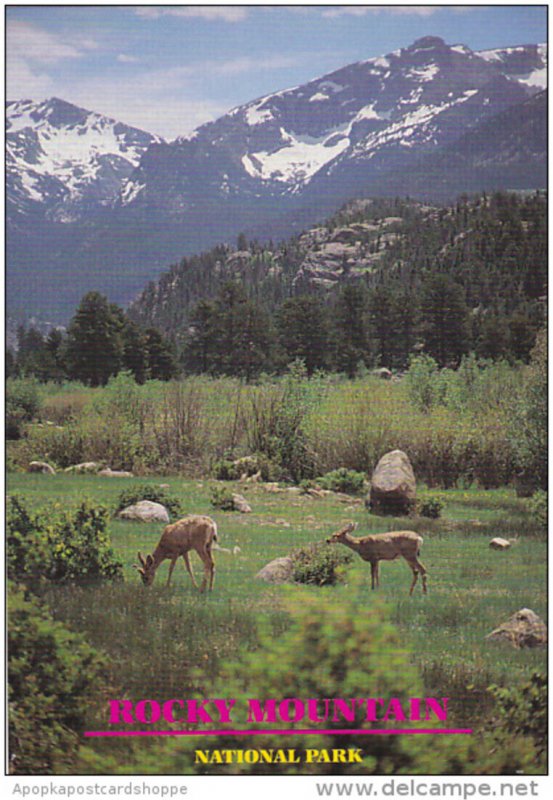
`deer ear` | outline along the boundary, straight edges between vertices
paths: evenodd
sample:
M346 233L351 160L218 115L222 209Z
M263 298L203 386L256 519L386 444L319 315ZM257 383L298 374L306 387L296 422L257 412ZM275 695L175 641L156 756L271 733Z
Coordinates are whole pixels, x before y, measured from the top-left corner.
M145 565L147 569L149 567L153 564L153 558L151 554L147 556Z
M145 560L140 552L138 552L138 559L142 565L143 566L147 565L146 564Z
M132 567L138 571L141 575L144 575L144 569L140 567L137 565L133 564Z

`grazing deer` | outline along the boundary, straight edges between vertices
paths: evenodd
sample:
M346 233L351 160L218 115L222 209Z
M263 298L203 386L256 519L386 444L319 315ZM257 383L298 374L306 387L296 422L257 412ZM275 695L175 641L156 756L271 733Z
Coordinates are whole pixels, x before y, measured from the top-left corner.
M426 569L418 558L423 541L420 535L412 531L402 531L371 535L360 538L355 538L349 534L358 526L354 523L350 523L327 539L327 543L341 543L353 550L364 560L371 564L371 578L372 590L379 586L379 560L393 560L400 556L405 559L413 572L413 579L409 593L412 594L420 572L422 576L423 593L427 594Z
M215 568L214 561L211 553L214 543L217 539L217 525L210 517L191 515L165 527L160 539L152 555L148 555L145 560L139 551L138 556L141 566L133 565L140 574L143 582L147 587L153 583L156 571L160 564L167 559L171 559L167 582L168 587L177 559L182 555L187 570L195 587L197 587L189 559L189 551L195 550L204 564L204 578L199 591L203 592L209 580L209 591L213 586Z

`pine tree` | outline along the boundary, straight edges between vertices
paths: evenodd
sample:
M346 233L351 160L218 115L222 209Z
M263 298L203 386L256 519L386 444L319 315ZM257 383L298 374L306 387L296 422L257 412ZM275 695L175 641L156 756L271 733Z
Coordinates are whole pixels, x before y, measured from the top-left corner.
M463 354L470 350L468 319L468 313L462 287L449 276L442 274L435 274L428 277L423 284L421 305L422 327L427 352L436 359L440 367L452 363L457 364Z
M318 297L306 295L290 299L284 302L277 314L277 326L279 342L284 354L285 364L300 359L304 361L308 374L312 374L315 370L327 368L329 361L329 351L330 333L326 310Z
M362 287L350 284L344 287L337 301L334 315L335 339L335 364L338 371L344 372L350 377L354 377L360 363L366 362L368 354L368 337L366 321L366 293Z
M104 385L112 375L116 375L122 365L123 347L120 318L106 298L97 292L89 292L82 299L68 329L66 356L68 372L70 377L92 386Z

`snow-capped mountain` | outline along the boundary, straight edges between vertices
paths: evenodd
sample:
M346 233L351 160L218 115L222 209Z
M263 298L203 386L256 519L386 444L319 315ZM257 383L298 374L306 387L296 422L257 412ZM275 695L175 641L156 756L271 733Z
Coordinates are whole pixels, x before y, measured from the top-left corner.
M36 298L42 305L50 294L49 307L64 305L66 319L84 290L94 288L108 293L117 302L127 302L157 272L183 256L225 240L234 240L240 230L260 238L286 236L328 215L346 200L357 195L407 194L430 199L454 199L460 192L500 188L540 188L546 186L546 46L534 44L476 52L462 44L448 45L439 37L427 36L405 48L347 66L302 85L266 95L234 109L213 122L200 126L192 135L167 142L55 99L36 106L28 101L8 105L8 296L26 310L29 296L29 272L35 262L52 278Z
M167 174L171 174L171 194L164 196L168 211L179 213L198 199L195 163L203 156L201 179L204 196L206 176L211 190L228 199L237 194L269 196L301 195L313 180L332 175L335 182L344 166L349 169L353 163L368 173L400 163L450 143L476 124L526 100L528 95L545 87L545 46L528 46L476 53L463 45L449 46L437 37L424 37L407 48L346 67L301 86L277 92L234 109L221 118L198 128L193 134L159 150L155 161L144 160L126 185L121 204L157 205Z
M108 205L120 193L122 183L138 164L141 156L150 144L160 139L149 134L98 114L78 107L57 98L53 98L39 103L26 100L7 103L6 164L8 196L11 215L39 214L61 222L71 222L98 205Z

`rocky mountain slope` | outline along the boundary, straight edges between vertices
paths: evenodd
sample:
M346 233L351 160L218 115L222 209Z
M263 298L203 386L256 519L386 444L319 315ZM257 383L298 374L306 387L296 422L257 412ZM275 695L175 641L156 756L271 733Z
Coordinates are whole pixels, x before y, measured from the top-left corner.
M127 302L156 272L184 255L236 236L241 229L262 237L287 235L327 215L350 196L409 194L428 199L454 198L460 191L499 188L533 188L546 186L545 86L546 52L544 45L528 45L476 53L463 45L449 45L437 37L424 37L405 49L347 66L304 85L274 93L234 109L219 119L201 126L191 136L169 143L54 99L38 106L27 101L8 105L8 296L11 309L28 316L47 308L58 317L68 317L83 291L92 288L107 292L118 302Z

